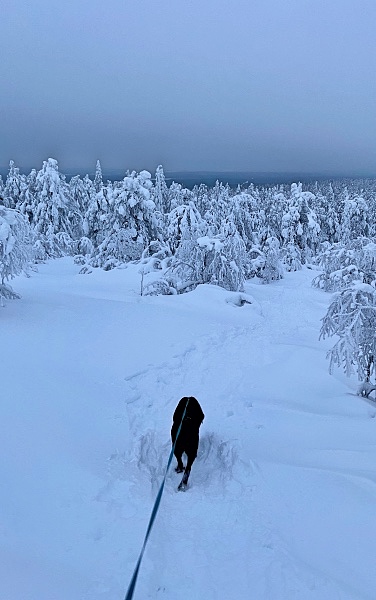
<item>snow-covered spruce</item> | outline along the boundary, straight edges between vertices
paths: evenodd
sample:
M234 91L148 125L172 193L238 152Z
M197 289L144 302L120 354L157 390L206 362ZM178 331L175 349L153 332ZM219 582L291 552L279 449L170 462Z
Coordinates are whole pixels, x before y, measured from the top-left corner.
M110 188L104 196L104 201L99 202L98 195L102 195L103 191L97 192L96 200L98 210L91 210L91 226L96 233L96 243L100 242L94 250L89 262L93 267L101 267L107 270L127 262L140 259L143 251L153 239L158 238L159 229L158 225L160 218L155 208L151 193L152 184L150 172L143 171L138 174L133 172L124 178L122 182L116 184ZM89 222L88 216L85 221ZM91 230L87 229L88 235Z
M313 285L329 292L339 291L351 286L354 281L370 283L376 279L376 241L365 237L358 237L358 238L336 243L332 245L324 244L321 252L317 255L316 262L324 271L313 280Z
M222 233L214 237L202 236L195 239L187 237L182 240L174 256L170 261L170 266L166 269L162 280L156 281L146 286L145 293L150 295L161 293L179 293L194 289L197 285L207 283L215 284L232 291L240 291L244 289L246 254L244 243L236 231L234 224L230 221L223 225Z
M75 176L68 182L59 171L57 161L51 158L44 162L41 171L32 170L29 175L22 175L12 160L6 182L0 182L0 193L7 208L15 208L25 215L36 234L35 259L41 261L67 254L77 255L77 262L85 267L82 272L88 272L97 267L107 270L141 259L145 250L154 242L169 245L171 258L169 274L164 273L166 265L158 271L167 278L153 285L171 291L178 286L182 291L191 289L188 281L211 281L230 288L241 287L241 278L258 277L263 283L270 283L282 277L285 270L294 271L311 262L323 268L324 272L315 283L329 292L355 281L369 281L368 267L352 259L359 239L367 239L371 245L376 233L376 225L372 216L376 209L376 183L372 180L353 180L270 186L243 185L234 190L218 181L211 188L202 183L189 190L176 181L167 185L162 166L158 166L154 182L149 171L127 172L123 180L104 182L101 165L97 160L94 178ZM203 237L223 243L225 261L216 250L215 257L202 251L196 240ZM342 247L346 247L347 259L335 266L327 250L338 243L338 257ZM192 250L199 262L196 273L190 278L184 270L191 270ZM229 258L239 237L241 241L240 254L245 249L245 255ZM229 240L228 223L232 224L234 240ZM151 278L145 277L145 285L152 283ZM190 261L183 260L189 254Z
M330 373L335 366L342 367L345 373L349 376L356 372L360 380L368 382L375 369L374 361L376 354L376 288L368 284L359 283L335 295L323 320L320 336L324 337L336 335L339 339L328 353L330 361Z
M17 211L0 205L0 298L17 298L20 296L6 283L27 268L31 261L33 256L32 239L32 234L26 218Z

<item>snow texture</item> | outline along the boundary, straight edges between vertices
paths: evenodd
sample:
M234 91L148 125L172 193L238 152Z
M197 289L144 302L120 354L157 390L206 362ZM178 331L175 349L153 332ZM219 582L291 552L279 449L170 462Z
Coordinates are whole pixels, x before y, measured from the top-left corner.
M99 270L84 278L70 257L44 263L31 278L17 277L16 286L23 300L8 303L0 310L2 345L1 374L2 394L1 413L2 433L0 554L0 599L9 600L123 600L141 548L157 490L163 476L170 449L169 431L175 406L183 395L196 395L205 413L198 458L193 466L186 494L175 493L181 477L170 469L159 511L141 567L134 599L193 600L245 599L270 600L370 600L375 597L376 503L376 402L356 396L357 382L337 372L330 377L325 356L330 342L319 340L320 320L328 308L331 296L311 286L312 271L303 268L268 286L246 281L244 294L202 284L189 294L165 296L140 296L139 264L109 271Z

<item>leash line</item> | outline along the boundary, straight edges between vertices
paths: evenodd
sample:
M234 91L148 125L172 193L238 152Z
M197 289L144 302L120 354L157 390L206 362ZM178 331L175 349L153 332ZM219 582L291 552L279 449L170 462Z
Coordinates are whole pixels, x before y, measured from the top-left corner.
M140 567L150 533L156 517L162 497L166 479L174 454L175 447L181 430L183 421L186 413L189 401L188 397L184 410L181 421L178 428L174 444L173 445L168 460L166 470L153 507L146 532L143 544L134 570L133 575L124 600L132 600L137 580Z

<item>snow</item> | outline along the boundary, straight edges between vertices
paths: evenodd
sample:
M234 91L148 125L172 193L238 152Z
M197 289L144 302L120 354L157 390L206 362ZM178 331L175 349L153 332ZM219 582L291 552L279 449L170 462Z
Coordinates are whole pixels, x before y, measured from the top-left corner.
M64 258L41 265L31 278L16 277L13 284L23 299L8 302L0 312L2 344L1 370L2 400L0 407L2 438L0 549L0 599L9 600L123 600L140 551L156 494L163 477L170 449L169 431L175 406L183 395L196 395L206 415L201 434L199 456L194 464L187 493L176 493L179 476L169 471L162 501L142 563L134 599L215 599L300 600L371 600L376 590L376 521L374 517L376 494L376 402L355 396L358 382L339 373L329 376L326 355L332 340L318 341L319 329L332 295L311 287L312 271L303 269L267 286L247 281L242 297L252 302L241 303L238 294L205 284L183 295L141 297L139 265L110 271L96 270L83 277L71 259Z
M142 170L141 172L140 170L139 177L140 179L145 181L146 182L147 180L151 180L152 176L150 172L146 170Z
M223 243L220 239L212 238L207 237L209 236L205 236L201 237L197 237L197 244L202 248L207 248L208 250L212 250L219 251L223 248L224 244Z
M369 284L361 282L362 281L356 281L352 284L352 288L354 291L358 291L368 293L373 295L375 291L375 288Z
M2 215L0 215L0 217L2 220L0 223L0 242L4 243L7 239L9 235L10 229L9 225L4 219Z
M3 254L5 255L10 254L14 246L16 240L14 236L12 235L10 226L15 224L16 220L14 215L12 211L0 206L0 243L3 247Z

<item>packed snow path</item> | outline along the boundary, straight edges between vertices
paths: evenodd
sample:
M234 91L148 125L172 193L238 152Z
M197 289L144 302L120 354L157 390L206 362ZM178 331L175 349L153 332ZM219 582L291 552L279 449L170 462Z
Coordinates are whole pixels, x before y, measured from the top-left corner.
M320 323L331 296L310 287L312 272L305 269L269 286L250 282L245 289L252 303L236 307L238 295L212 286L200 286L195 292L175 297L140 297L139 269L134 265L122 270L81 275L69 258L44 264L30 279L19 278L12 283L23 299L7 303L0 313L3 348L1 364L3 444L0 545L0 598L14 600L122 600L134 568L170 449L169 433L173 410L182 395L196 395L205 413L198 458L193 467L187 493L175 493L180 477L170 470L161 506L140 571L135 598L165 599L350 600L374 600L376 587L374 560L376 548L376 408L354 395L358 382L328 375L325 355L331 341L318 342Z

